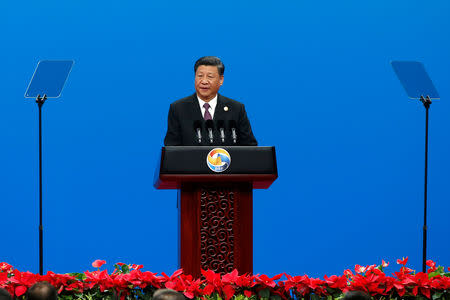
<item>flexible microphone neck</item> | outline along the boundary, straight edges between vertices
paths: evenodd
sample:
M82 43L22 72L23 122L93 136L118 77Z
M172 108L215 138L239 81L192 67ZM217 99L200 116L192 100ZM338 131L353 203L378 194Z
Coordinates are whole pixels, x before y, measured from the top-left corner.
M202 133L201 135L202 127L202 122L200 120L196 120L195 122L194 120L194 129L196 133L196 137L199 144L203 143L202 142Z
M233 144L236 144L237 142L237 133L236 129L237 125L235 120L230 120L229 122L229 126L231 130L232 136Z
M225 124L224 120L218 120L217 123L217 128L219 129L220 137L222 143L225 143Z
M213 133L214 123L210 118L208 121L207 119L205 123L208 133L208 135L210 143L213 144Z

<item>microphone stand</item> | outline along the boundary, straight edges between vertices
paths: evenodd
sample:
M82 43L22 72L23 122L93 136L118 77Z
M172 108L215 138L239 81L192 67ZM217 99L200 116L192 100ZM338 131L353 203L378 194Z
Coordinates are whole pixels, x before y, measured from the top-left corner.
M42 98L39 94L36 99L36 102L38 106L39 114L39 274L43 276L43 225L42 210L43 212L42 205L42 107L48 97L44 94Z
M428 169L428 133L429 113L429 109L432 102L429 96L425 98L421 95L420 100L423 104L426 110L425 139L425 160L424 193L424 214L423 237L423 247L422 268L422 272L425 273L426 271L426 259L427 237L427 189L428 175L427 177Z

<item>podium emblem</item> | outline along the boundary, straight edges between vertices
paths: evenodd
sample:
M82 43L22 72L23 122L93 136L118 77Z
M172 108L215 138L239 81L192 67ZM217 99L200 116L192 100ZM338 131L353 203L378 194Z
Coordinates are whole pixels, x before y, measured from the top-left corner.
M230 155L225 149L221 148L214 148L208 153L206 161L208 166L212 171L217 172L222 172L224 171L230 166L231 162L231 157Z

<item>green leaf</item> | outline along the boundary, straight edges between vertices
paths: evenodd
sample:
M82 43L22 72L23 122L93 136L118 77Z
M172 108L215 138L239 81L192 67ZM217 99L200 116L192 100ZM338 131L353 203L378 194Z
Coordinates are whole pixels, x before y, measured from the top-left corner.
M121 268L122 272L123 273L129 273L130 269L128 265L126 264L124 264L124 266L123 264Z
M432 300L436 300L442 297L443 293L444 292L434 292L432 295Z
M417 295L416 299L422 300L426 300L427 298L421 295Z
M345 295L341 292L338 293L340 294L337 294L334 298L335 300L339 300L343 299Z
M441 274L439 273L441 272L435 271L428 274L429 279L430 278L434 277Z
M68 275L75 277L77 279L82 281L86 279L88 277L83 273L79 273L76 272L72 273L68 273Z
M213 293L212 295L212 299L215 300L222 300L222 299L218 293Z
M270 291L267 287L266 289L263 289L258 292L259 297L263 299L269 299L270 297Z
M281 300L281 297L278 295L272 295L271 297L270 295L270 300Z

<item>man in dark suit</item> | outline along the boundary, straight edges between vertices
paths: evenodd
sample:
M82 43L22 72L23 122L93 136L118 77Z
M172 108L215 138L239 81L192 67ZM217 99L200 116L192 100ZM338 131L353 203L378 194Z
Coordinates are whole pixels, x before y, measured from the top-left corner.
M214 145L235 145L256 146L257 142L254 136L243 104L218 94L219 89L223 83L225 67L219 58L211 56L201 57L194 65L195 77L195 87L196 93L192 95L176 101L170 105L167 132L164 141L165 146ZM213 122L213 144L209 140L207 128ZM225 142L222 141L220 133L222 127L225 135ZM200 143L197 129L200 127L201 139ZM233 138L233 130L237 134Z

